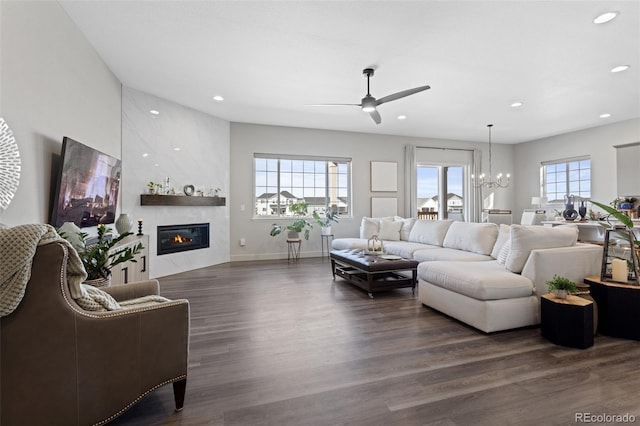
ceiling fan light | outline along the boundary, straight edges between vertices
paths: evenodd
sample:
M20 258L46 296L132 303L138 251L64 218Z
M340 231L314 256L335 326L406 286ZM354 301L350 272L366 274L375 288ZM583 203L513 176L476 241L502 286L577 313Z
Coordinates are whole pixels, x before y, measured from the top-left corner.
M363 111L366 112L372 112L376 110L375 106L371 105L363 105L362 108Z

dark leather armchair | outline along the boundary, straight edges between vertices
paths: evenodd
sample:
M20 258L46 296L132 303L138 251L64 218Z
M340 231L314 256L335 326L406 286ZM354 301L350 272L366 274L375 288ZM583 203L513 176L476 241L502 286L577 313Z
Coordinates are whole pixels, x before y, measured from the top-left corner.
M148 307L107 312L88 312L79 307L72 298L66 280L67 248L58 242L38 247L33 261L32 272L24 297L15 311L0 320L0 422L1 426L24 425L84 425L105 424L121 414L150 392L166 384L173 383L177 411L183 407L186 386L189 330L189 305L187 300L176 300ZM117 301L158 293L159 287L156 280L105 288Z

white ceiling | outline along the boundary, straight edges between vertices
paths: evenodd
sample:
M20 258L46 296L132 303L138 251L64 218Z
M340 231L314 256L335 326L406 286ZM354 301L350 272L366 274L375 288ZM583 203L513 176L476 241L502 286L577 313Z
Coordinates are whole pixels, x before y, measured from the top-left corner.
M492 138L496 143L516 143L624 120L640 117L640 1L477 1L137 1L62 1L62 5L122 84L231 121L435 138L477 141L487 141L486 123L494 123ZM366 66L377 69L371 81L371 94L377 98L428 83L432 89L378 107L383 121L379 126L357 107L311 107L304 104L331 103L359 103L366 92L366 81L361 72ZM621 12L615 20L599 26L591 23L598 14L611 9ZM609 69L621 64L632 65L628 71L613 74ZM224 103L211 100L216 93L225 97ZM510 108L513 101L525 102L521 108ZM598 117L605 112L612 115L607 120ZM395 118L402 113L409 117L405 120Z

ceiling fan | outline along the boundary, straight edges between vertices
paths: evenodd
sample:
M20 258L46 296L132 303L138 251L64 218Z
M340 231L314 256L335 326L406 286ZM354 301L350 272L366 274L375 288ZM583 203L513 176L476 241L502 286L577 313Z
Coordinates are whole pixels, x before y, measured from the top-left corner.
M422 86L402 91L377 99L370 94L370 79L374 74L374 68L367 68L363 70L363 72L367 79L367 95L362 99L360 104L320 104L306 105L309 106L359 106L364 112L368 112L376 124L381 124L381 117L377 109L378 106L382 104L400 99L404 97L418 93L425 90L430 89L429 85Z

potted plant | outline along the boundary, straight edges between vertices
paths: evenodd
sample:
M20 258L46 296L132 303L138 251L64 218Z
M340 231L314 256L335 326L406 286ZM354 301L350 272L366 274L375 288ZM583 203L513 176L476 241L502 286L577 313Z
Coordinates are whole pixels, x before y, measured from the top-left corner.
M85 282L97 286L108 286L110 282L112 268L117 265L126 262L136 262L135 256L145 247L140 243L118 250L112 250L119 242L132 233L126 232L110 239L106 235L112 230L101 223L97 228L98 234L98 240L94 243L88 244L88 234L84 232L79 232L80 242L80 246L76 248L80 258L87 273L87 278ZM70 240L63 232L59 234L64 238Z
M153 181L149 181L147 185L149 194L153 195L154 193L155 195L155 189L156 185Z
M332 235L331 228L331 223L333 222L338 223L338 212L334 209L330 209L326 211L322 217L316 210L311 214L316 222L321 228L322 235Z
M566 299L569 294L573 294L578 293L578 289L575 282L572 281L565 277L554 275L553 279L546 282L549 291L554 293L555 297L562 299Z
M294 222L286 226L275 223L271 226L270 235L274 237L280 234L285 229L289 231L288 238L293 239L299 238L299 234L304 231L304 236L307 241L309 239L310 231L313 227L306 218L308 215L308 203L295 203L288 206L288 210L293 214Z

